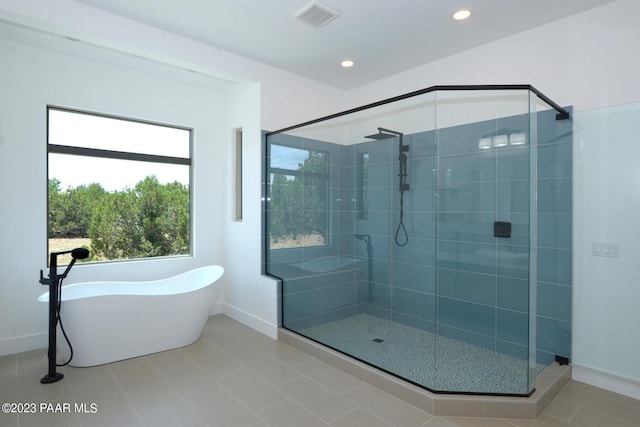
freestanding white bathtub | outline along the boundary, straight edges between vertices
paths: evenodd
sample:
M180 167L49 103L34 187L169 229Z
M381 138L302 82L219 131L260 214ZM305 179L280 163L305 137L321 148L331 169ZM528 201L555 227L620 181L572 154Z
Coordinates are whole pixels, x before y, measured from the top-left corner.
M189 345L198 340L211 311L220 287L216 282L224 273L223 267L214 265L199 268L165 279L143 282L85 282L62 287L61 320L73 348L73 358L69 365L79 367L94 366ZM68 360L70 352L67 344L58 326L57 337L57 348L64 360ZM38 301L49 303L49 291L39 296Z

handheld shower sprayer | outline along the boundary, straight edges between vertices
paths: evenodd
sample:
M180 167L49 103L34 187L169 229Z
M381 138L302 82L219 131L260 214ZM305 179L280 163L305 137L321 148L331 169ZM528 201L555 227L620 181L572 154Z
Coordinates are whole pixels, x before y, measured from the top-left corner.
M80 260L88 258L89 254L89 250L85 248L77 248L70 251L63 251L63 253L71 253L72 259L65 270L62 275L58 276L62 279L66 278L68 273L77 260L80 259Z
M49 278L43 278L43 271L40 269L40 284L49 286L49 336L48 359L48 374L42 378L40 382L44 384L54 383L60 380L65 376L62 373L56 372L56 328L57 324L60 320L61 293L62 281L67 275L72 267L78 259L82 260L88 258L89 254L89 250L85 248L74 248L76 249L53 252L50 254L49 273ZM72 259L62 274L58 274L57 267L57 256L71 253ZM62 331L66 338L61 322L60 322ZM73 357L73 351L71 348L71 357Z
M90 253L88 249L84 248L76 248L70 251L71 255L74 259L80 259L80 260L88 258ZM64 250L63 253L65 252Z
M405 246L408 242L409 238L403 220L404 192L409 190L410 186L407 182L407 178L408 174L407 169L407 157L406 153L410 149L409 145L404 145L403 140L404 134L400 132L384 128L378 127L378 133L366 136L365 138L370 139L381 140L395 137L397 136L399 140L399 152L398 156L399 166L399 180L400 202L400 219L394 238L396 245L401 246ZM402 237L400 234L402 231Z

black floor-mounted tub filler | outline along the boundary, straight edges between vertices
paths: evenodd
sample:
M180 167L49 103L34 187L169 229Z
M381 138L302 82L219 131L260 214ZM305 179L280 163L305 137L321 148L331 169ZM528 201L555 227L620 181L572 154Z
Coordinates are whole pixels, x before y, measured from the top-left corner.
M59 251L50 253L49 274L48 278L43 278L43 272L41 269L39 282L40 284L49 286L49 325L48 364L48 373L39 381L43 384L55 383L64 377L63 373L56 372L56 345L57 339L56 332L56 328L60 318L61 294L62 282L78 259L86 259L89 255L89 250L85 248L78 248L71 250ZM58 274L57 261L59 255L71 253L72 259L65 270L62 274Z

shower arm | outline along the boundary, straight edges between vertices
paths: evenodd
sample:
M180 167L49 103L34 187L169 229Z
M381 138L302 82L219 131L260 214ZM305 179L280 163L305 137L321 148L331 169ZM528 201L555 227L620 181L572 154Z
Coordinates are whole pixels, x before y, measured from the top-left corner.
M382 133L390 134L395 135L399 137L399 154L409 151L409 146L403 144L403 138L404 134L401 132L396 131L380 127L378 127L378 131Z

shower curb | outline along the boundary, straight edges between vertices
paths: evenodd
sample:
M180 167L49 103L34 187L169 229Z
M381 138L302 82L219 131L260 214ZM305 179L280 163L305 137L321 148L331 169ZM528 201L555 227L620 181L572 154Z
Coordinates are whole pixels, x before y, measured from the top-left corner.
M545 369L534 381L535 392L530 397L524 397L442 394L434 393L405 381L288 330L279 327L278 339L310 355L418 408L436 416L456 416L490 418L533 419L537 418L571 378L571 366L554 363Z

